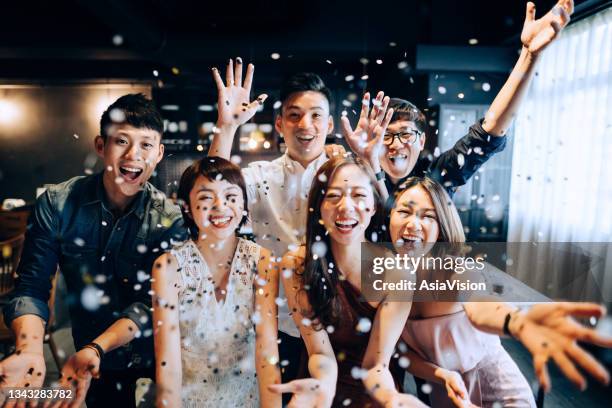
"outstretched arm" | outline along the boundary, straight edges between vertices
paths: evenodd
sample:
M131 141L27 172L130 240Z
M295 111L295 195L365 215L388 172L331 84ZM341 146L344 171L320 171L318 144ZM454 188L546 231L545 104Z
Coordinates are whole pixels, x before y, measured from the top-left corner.
M254 64L248 64L246 75L243 82L242 74L243 66L242 60L239 56L236 60L235 70L232 59L229 59L226 70L226 83L224 83L217 68L212 69L213 77L217 87L218 95L218 118L215 133L209 151L209 156L215 156L229 159L230 157L234 136L239 126L245 123L253 117L259 106L263 104L268 95L260 94L255 101L249 102L254 70Z
M482 126L487 133L497 136L505 135L524 97L530 81L533 76L538 57L547 46L557 37L559 33L568 23L573 10L573 0L559 0L557 4L545 15L539 19L535 19L535 6L532 2L528 2L526 8L526 16L521 36L523 46L518 60L506 82L494 100L487 113Z

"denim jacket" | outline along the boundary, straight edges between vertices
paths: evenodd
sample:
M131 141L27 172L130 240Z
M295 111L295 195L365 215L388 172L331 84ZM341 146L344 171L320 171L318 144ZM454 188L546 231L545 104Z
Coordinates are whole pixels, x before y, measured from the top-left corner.
M102 363L102 369L124 369L130 367L151 367L153 362L150 279L152 265L157 256L175 242L186 238L180 209L148 182L124 214L115 219L109 208L100 173L92 176L76 177L47 189L39 198L29 221L22 255L17 271L18 277L11 301L4 309L5 322L9 327L13 319L26 314L35 314L47 322L49 318L48 304L52 280L58 266L65 278L68 295L67 301L71 317L73 337L77 350L94 339L120 318L130 318L141 334L131 343L107 354Z
M482 119L471 126L467 134L456 142L455 146L432 159L426 157L419 159L414 168L408 176L394 184L387 178L386 184L391 200L394 193L401 189L403 182L409 177L417 176L422 177L426 176L440 183L452 197L457 187L464 185L473 174L490 158L496 153L505 149L507 137L498 137L488 134L482 127ZM459 154L463 155L463 161L459 159Z

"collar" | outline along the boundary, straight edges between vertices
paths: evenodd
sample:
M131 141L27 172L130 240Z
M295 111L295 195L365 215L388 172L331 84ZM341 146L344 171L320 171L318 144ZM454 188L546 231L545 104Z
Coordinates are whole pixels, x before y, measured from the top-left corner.
M101 204L104 208L108 209L110 206L105 191L103 181L103 172L100 172L92 177L91 182L86 191L83 205ZM130 204L125 214L126 215L133 213L140 219L144 218L145 206L150 193L150 186L147 181L145 185Z
M299 162L294 160L289 157L287 150L282 157L284 166L289 168L294 171L301 170L305 171L314 168L315 171L322 166L328 159L324 151L314 160L309 163L305 169Z

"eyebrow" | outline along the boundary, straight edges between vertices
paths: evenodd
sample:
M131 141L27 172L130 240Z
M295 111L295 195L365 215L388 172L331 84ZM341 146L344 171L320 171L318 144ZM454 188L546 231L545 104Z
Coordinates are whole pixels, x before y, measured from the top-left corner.
M308 108L305 109L296 105L291 105L287 107L286 106L286 110L293 110L291 109L298 110L323 110L325 109L321 106L316 106Z
M201 188L197 190L197 193L203 192L207 192L214 193L215 191L209 188L205 187L201 187ZM238 190L239 188L238 186L232 185L223 190L223 192L229 191L232 190Z
M406 201L401 203L400 202L400 206L407 208L410 208L414 206L414 204L417 204L413 201ZM436 212L434 208L424 208L420 210L423 211L431 211L435 213Z

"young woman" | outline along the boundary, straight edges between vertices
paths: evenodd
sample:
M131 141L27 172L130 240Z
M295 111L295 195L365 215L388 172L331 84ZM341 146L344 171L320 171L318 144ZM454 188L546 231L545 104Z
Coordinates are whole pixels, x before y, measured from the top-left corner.
M317 173L309 194L309 217L307 223L305 246L285 255L280 266L290 309L307 347L309 378L271 387L275 392L294 392L290 407L340 407L349 406L358 407L377 406L376 400L386 406L403 403L405 407L419 407L423 406L415 397L399 394L397 381L401 376L401 370L392 356L410 309L410 302L366 302L361 299L360 253L362 243L366 242L376 223L371 220L382 211L382 199L374 187L377 182L370 168L359 159L337 157L326 162Z
M226 160L210 156L195 162L182 175L177 196L182 204L184 219L192 238L158 258L152 272L154 334L156 362L157 404L166 407L281 407L280 397L268 391L268 385L279 382L277 339L277 311L278 273L267 250L249 241L237 237L236 231L246 221L245 200L245 184L239 168Z
M576 340L592 342L607 347L612 346L612 339L606 339L572 321L567 315L586 316L600 316L606 313L601 306L583 303L550 303L533 306L528 312L522 312L503 302L418 302L414 301L402 338L420 359L411 359L410 372L431 382L434 387L429 399L434 407L463 406L469 401L479 406L492 407L497 402L504 406L535 406L531 388L512 359L501 345L498 335L509 334L521 341L533 354L536 374L546 390L551 389L545 361L552 357L566 376L582 389L587 383L574 366L572 359L601 382L609 382L609 375L597 361L576 344ZM465 238L457 210L442 186L430 179L414 177L407 180L399 193L390 216L389 230L392 241L401 253L403 242L408 248L434 242L464 243ZM468 388L462 391L462 380Z

